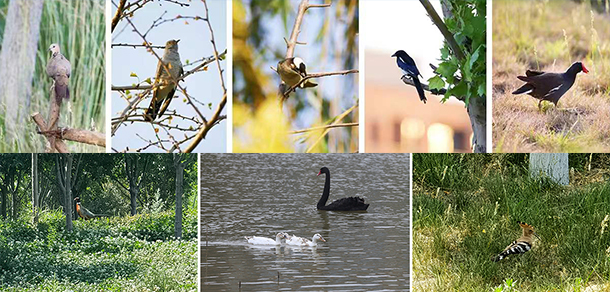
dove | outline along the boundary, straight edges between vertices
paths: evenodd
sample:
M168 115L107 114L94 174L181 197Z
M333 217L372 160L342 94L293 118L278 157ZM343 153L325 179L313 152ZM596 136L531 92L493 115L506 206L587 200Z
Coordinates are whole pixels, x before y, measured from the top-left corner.
M48 62L46 70L49 77L53 79L56 101L59 103L64 99L68 100L70 96L69 91L69 80L71 72L71 65L69 61L61 54L59 44L53 44L49 47L49 51L53 54L52 55Z
M166 44L162 59L158 63L155 80L155 84L153 87L153 97L148 108L144 114L144 120L151 122L163 115L174 95L177 85L173 80L176 80L183 74L183 70L178 51L178 44L179 40L169 40Z

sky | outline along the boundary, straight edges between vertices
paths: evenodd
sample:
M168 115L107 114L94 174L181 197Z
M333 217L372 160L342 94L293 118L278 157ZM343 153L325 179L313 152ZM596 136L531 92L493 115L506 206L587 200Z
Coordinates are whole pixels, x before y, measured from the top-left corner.
M185 72L195 66L184 67L187 60L192 61L213 55L209 30L206 22L189 19L186 26L184 19L166 23L152 29L146 39L154 45L164 45L167 40L180 39L179 52ZM129 76L133 72L142 80L154 77L158 61L155 56L149 53L143 48L114 47L111 51L111 82L113 86L124 86L137 83L139 79ZM222 91L216 63L211 63L207 72L198 72L186 78L181 84L193 98L204 104L212 103L212 108L195 103L204 116L209 119L212 115L222 97ZM134 14L132 21L142 34L166 11L164 18L173 18L178 15L189 16L206 16L202 1L187 1L190 7L183 7L163 1L155 1L148 4ZM138 134L146 139L156 141L155 133L150 124L144 123L123 124L112 138L112 148L121 151L127 146L131 149L136 149L148 144L135 135ZM227 14L227 2L219 0L206 1L217 47L219 54L227 48L226 32ZM213 128L201 142L194 152L226 152L226 119ZM125 19L118 24L112 36L112 43L142 44L142 39L132 29ZM175 110L185 116L197 116L192 107L184 102L182 93L176 92L180 98L173 100L167 110ZM127 105L117 92L112 92L111 104L111 117L117 117ZM221 65L225 71L224 78L226 87L230 86L227 82L226 68L228 63L222 60ZM148 106L151 96L140 103L140 107ZM177 131L173 133L178 141L183 137L181 132ZM159 152L159 148L151 147L148 151ZM161 57L164 51L159 48L156 53ZM116 7L112 3L112 16L116 11ZM227 114L227 105L222 113ZM163 130L158 133L163 138ZM176 118L174 122L180 123ZM183 144L182 149L188 145Z
M395 52L401 49L406 51L415 61L420 72L426 80L434 75L431 68L427 64L431 63L438 64L437 58L441 55L439 50L443 44L443 37L437 27L433 24L419 0L364 0L359 3L363 12L361 17L360 34L367 39L365 49L388 55L388 60L395 62L395 58L389 57ZM432 0L431 2L438 13L442 13L440 2ZM397 66L396 70L399 75L400 71Z

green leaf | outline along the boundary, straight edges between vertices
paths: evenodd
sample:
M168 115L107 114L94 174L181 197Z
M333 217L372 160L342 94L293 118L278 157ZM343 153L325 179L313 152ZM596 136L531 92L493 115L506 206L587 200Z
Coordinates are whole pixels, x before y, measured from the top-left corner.
M441 89L445 87L445 83L442 78L438 76L435 76L429 79L428 80L428 85L430 89Z
M130 77L138 77L138 75L136 73L132 72L130 73Z
M457 65L451 62L442 62L437 69L436 72L442 76L446 78L448 78L453 77L458 68Z

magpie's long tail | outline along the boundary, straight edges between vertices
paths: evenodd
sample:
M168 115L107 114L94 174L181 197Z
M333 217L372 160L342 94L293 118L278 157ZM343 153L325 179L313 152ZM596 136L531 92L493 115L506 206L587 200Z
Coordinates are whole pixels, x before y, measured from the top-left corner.
M416 74L415 76L411 76L416 88L419 95L421 101L425 104L427 101L427 99L425 95L424 90Z

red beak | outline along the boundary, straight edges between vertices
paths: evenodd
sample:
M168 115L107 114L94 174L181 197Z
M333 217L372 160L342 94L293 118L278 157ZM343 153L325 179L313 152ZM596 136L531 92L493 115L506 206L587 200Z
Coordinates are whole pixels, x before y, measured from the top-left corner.
M583 63L582 68L582 69L584 73L588 73L589 72L585 66L584 65Z
M316 175L318 176L322 173L320 172Z

